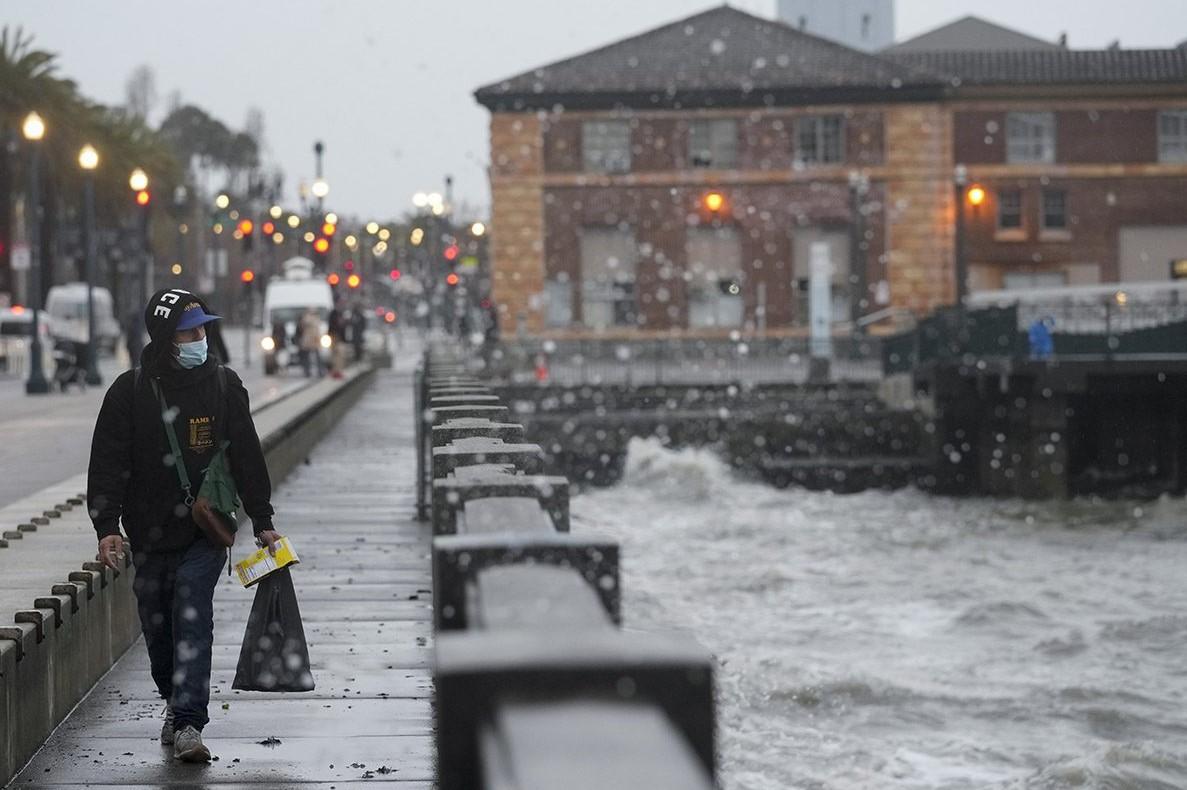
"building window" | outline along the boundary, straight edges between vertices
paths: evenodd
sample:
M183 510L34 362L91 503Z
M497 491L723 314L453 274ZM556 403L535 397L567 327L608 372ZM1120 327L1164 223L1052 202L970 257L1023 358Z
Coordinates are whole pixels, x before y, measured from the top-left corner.
M1018 190L1001 190L998 195L998 229L1006 231L1023 229L1022 193Z
M1044 190L1042 196L1042 230L1047 231L1068 231L1067 193L1063 190Z
M719 327L740 327L743 321L744 303L742 292L742 256L740 236L734 227L716 228L689 228L686 245L688 265L685 273L689 313L688 324L690 328Z
M1055 163L1056 150L1055 114L1050 112L1013 112L1007 114L1007 162L1012 163Z
M843 117L838 115L800 118L796 124L796 163L807 165L824 164L835 164L843 162Z
M689 130L689 162L693 168L733 168L737 163L737 122L732 119L716 119L714 120L698 120L691 122Z
M1159 112L1159 162L1187 162L1187 110L1175 110Z
M572 289L572 283L567 274L561 274L553 279L549 279L545 284L545 293L547 301L547 323L549 327L567 327L573 323Z
M619 173L629 172L631 168L631 127L628 121L591 121L583 123L583 157L585 170L590 172Z
M585 325L594 328L636 326L636 285L637 249L633 230L613 227L609 228L585 228L581 235L580 247L582 280L581 285L582 317Z

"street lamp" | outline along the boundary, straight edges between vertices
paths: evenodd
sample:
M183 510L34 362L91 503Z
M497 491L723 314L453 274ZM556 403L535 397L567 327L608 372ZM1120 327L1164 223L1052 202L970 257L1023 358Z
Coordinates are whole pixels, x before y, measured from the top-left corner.
M311 193L320 200L321 200L328 196L330 189L328 183L323 179L319 178L314 181L310 188Z
M130 174L128 183L135 196L135 201L139 209L140 239L141 249L139 279L139 303L142 307L147 303L149 294L149 262L150 250L149 227L151 197L149 190L150 181L146 172L138 166ZM129 333L136 331L138 324L136 320L131 320L128 329ZM140 348L140 343L132 343L129 347ZM133 359L132 364L137 362Z
M967 166L958 163L954 172L955 204L956 215L955 240L955 255L956 301L958 309L963 307L964 299L967 294L967 267L965 202L968 183L968 175Z
M22 125L23 136L30 144L31 160L30 169L28 221L29 225L30 266L32 285L32 334L30 348L31 360L29 377L26 383L26 394L44 394L49 392L49 384L45 377L42 362L42 349L40 337L40 310L42 305L40 256L41 228L41 214L39 172L41 151L40 142L46 133L46 126L42 118L35 112L29 112Z
M94 183L93 174L100 161L100 157L96 149L89 143L81 148L78 158L79 165L84 172L83 219L85 277L87 289L87 343L85 364L86 368L85 381L88 385L100 385L102 381L97 365L97 352L95 338L94 288L95 270L95 256Z

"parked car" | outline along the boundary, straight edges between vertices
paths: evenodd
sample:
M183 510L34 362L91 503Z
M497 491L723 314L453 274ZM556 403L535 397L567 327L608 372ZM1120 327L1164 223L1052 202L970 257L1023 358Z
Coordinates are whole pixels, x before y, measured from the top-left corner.
M48 315L51 332L54 338L72 343L86 343L88 339L87 304L87 285L81 281L51 287L47 295L45 311ZM92 290L95 309L95 330L97 347L101 353L114 353L121 334L120 326L115 317L112 295L106 288L96 287Z
M29 347L32 334L33 311L18 305L8 308L0 309L0 374L23 375L28 372ZM54 365L54 341L43 312L39 321L39 335L41 340L43 369L48 375Z

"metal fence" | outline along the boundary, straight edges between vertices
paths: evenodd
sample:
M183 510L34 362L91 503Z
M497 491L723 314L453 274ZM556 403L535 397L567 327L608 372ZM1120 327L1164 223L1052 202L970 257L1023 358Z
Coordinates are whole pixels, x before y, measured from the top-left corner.
M667 384L681 385L747 383L757 384L804 383L809 377L812 359L807 338L702 340L682 339L639 340L544 340L528 339L505 343L487 355L489 377L516 384L543 381L564 386L597 385L649 386ZM829 376L832 381L863 382L875 381L882 377L881 338L859 336L834 338Z

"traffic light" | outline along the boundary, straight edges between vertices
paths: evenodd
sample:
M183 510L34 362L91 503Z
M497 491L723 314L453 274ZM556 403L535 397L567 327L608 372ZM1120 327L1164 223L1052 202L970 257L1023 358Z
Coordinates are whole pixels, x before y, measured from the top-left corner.
M395 268L390 271L390 276L391 280L396 281L400 279L402 275L402 273L399 268Z
M336 232L336 225L332 223L327 222L322 225L322 232L323 236L328 237L332 237Z
M443 254L446 260L451 263L455 262L458 258L460 254L460 247L456 244L451 244L446 247Z
M146 189L144 190L139 190L135 196L135 200L138 206L145 207L149 206L151 199L151 193Z
M347 280L348 287L352 289L356 289L360 287L361 283L361 278L356 274L350 274Z
M323 256L328 253L330 246L329 240L323 237L318 237L313 244L313 248L316 253Z
M340 276L336 273L332 273L328 275L327 280L328 284L332 287L336 287L340 282Z
M275 223L271 221L265 221L262 226L262 231L265 236L269 237L273 236L276 231Z
M240 278L243 288L243 293L245 297L250 297L252 291L255 278L255 274L253 270L249 269L244 269L241 273Z
M460 277L455 273L452 272L447 275L446 280L447 285L451 287L457 286L460 281Z
M244 250L249 251L253 248L254 222L248 218L244 218L239 221L237 229L241 235ZM250 282L248 279L244 282Z

